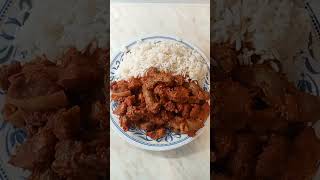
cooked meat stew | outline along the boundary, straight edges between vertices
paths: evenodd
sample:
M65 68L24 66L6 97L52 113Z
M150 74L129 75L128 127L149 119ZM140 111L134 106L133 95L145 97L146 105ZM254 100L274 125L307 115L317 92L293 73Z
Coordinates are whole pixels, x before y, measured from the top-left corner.
M180 75L174 75L170 73L158 71L156 68L149 68L144 77L131 78L126 81L122 80L111 83L111 89L112 93L111 98L119 104L113 113L119 116L120 124L123 129L127 131L131 128L137 128L145 130L148 136L154 139L157 139L163 137L168 129L173 130L174 132L187 134L190 136L194 136L199 129L203 127L205 122L209 115L210 107L208 102L209 98L209 94L200 87L197 81L188 80L184 77Z

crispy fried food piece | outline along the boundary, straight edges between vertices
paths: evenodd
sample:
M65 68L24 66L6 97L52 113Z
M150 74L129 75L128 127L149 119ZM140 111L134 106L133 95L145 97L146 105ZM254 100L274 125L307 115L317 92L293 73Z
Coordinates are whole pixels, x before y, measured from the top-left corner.
M290 148L289 143L290 145L289 140L285 137L275 135L271 137L267 146L263 148L263 152L259 155L257 162L256 169L256 176L260 178L264 178L275 179L279 177L284 172L286 167Z
M12 156L9 162L11 164L15 166L18 166L25 169L31 170L36 167L41 167L50 164L53 158L54 152L54 147L56 143L56 139L54 135L50 129L44 128L43 128L36 134L31 138L26 141L25 143L18 147L16 154Z
M288 161L284 174L281 178L281 180L290 180L288 179L303 180L312 179L315 174L318 167L318 162L320 158L320 142L316 137L313 128L309 127L308 127L303 130L303 131L294 141L291 154ZM306 151L307 148L307 153Z

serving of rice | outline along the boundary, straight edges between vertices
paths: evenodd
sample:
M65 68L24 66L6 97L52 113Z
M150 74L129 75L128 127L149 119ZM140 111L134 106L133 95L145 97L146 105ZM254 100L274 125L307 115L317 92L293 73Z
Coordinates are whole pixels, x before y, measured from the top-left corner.
M216 0L211 5L212 14L211 35L211 41L218 43L221 42L225 42L234 43L238 51L242 48L243 52L239 58L244 60L250 65L250 58L248 59L252 54L260 55L262 60L275 59L280 60L284 68L283 70L288 74L294 74L290 68L297 54L308 47L308 42L309 34L312 30L309 14L304 7L304 2L301 0L252 0L248 1L234 0ZM243 44L248 42L252 43L254 50L244 49Z
M70 47L75 47L82 52L91 42L95 41L97 46L103 48L108 47L109 41L109 30L108 25L109 19L108 17L109 9L107 5L108 1L104 0L67 0L69 1L61 0L50 1L36 0L32 0L33 6L31 10L30 16L24 25L17 30L15 43L19 50L27 52L27 59L31 59L37 56L46 55L50 60L54 60L58 58Z
M132 76L135 77L142 76L149 67L155 67L162 71L170 72L176 74L187 76L193 80L197 80L201 86L204 81L209 69L207 64L201 55L196 51L180 43L172 41L162 41L157 43L153 42L140 42L137 44L125 54L123 58L123 62L120 64L118 74L121 79L127 79Z

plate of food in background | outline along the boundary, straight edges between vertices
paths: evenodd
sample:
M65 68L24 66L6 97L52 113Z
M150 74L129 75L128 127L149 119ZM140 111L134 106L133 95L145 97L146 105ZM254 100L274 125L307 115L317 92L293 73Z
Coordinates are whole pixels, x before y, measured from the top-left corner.
M215 64L212 73L212 96L213 108L211 114L215 118L211 125L211 173L212 179L290 179L294 180L319 179L320 142L319 138L320 102L319 92L320 82L319 31L320 23L314 10L318 7L315 1L241 1L227 1L211 6L216 13L212 18L211 63Z
M45 2L40 0L26 1L19 1L5 0L1 8L0 63L0 105L1 109L0 128L0 180L23 179L109 179L108 173L109 159L109 113L106 104L106 98L104 85L106 66L109 59L107 15L107 2L103 0L93 1L80 1L76 0L66 1L49 1Z
M132 42L125 46L124 50L116 54L111 63L110 70L110 75L111 101L110 105L111 121L111 127L123 138L129 143L146 150L161 151L175 149L184 145L190 142L200 135L204 128L209 122L209 110L210 112L209 97L210 84L209 75L210 72L207 58L199 49L187 42L178 38L167 36L149 36Z

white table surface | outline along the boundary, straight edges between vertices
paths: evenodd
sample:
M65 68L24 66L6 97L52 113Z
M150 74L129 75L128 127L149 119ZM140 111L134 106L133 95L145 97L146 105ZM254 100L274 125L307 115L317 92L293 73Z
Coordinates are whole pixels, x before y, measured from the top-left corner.
M209 4L185 4L181 3L173 4L158 3L154 4L136 3L138 4L126 3L111 3L110 33L111 54L115 54L126 42L145 35L174 35L191 42L200 48L209 58L210 52L210 9ZM130 145L122 139L111 129L110 138L110 154L111 162L110 166L111 174L111 180L206 180L210 179L210 131L208 126L199 138L187 145L175 150L164 152L155 152L142 150Z

